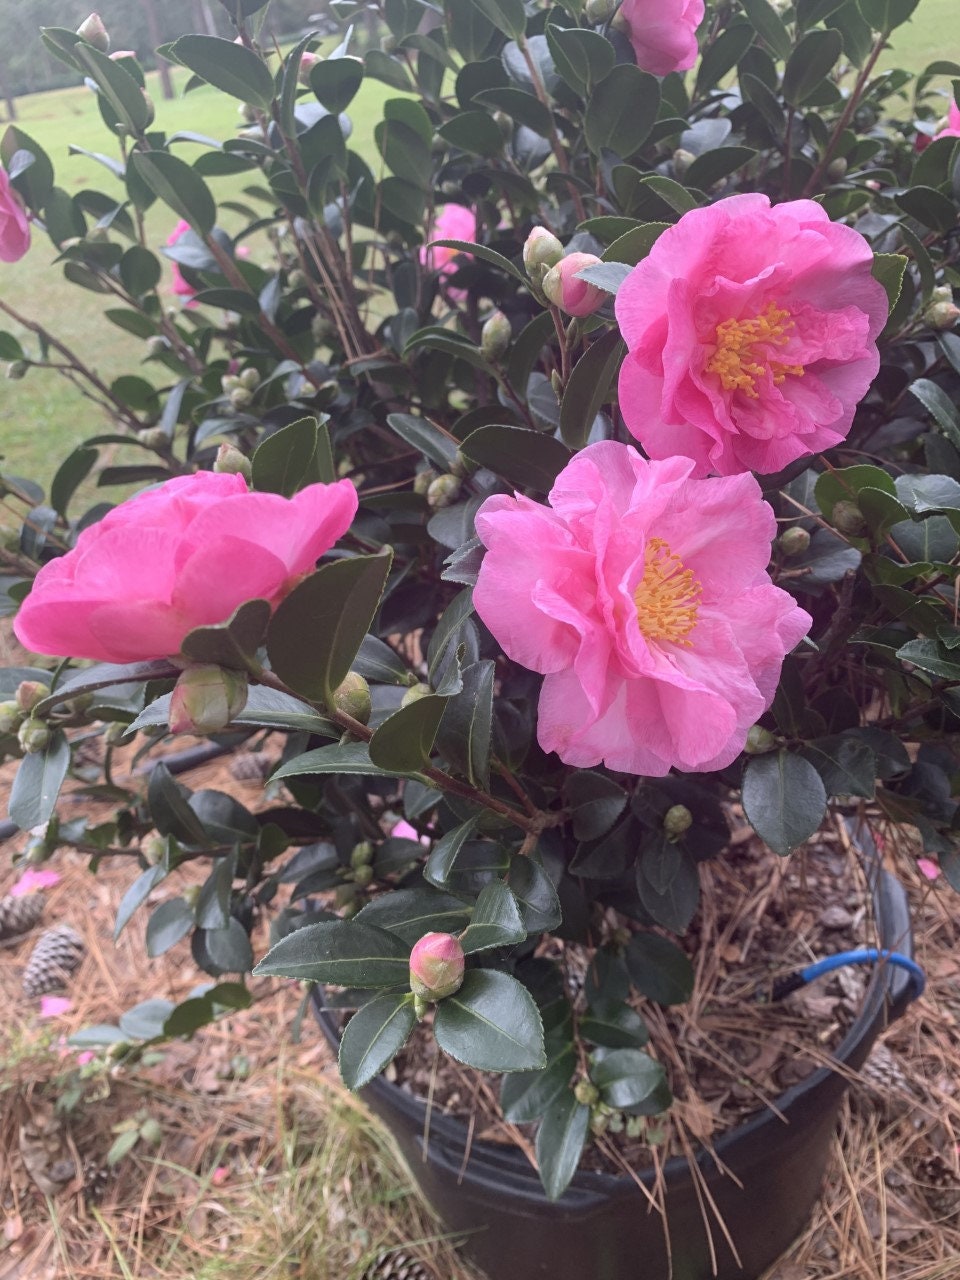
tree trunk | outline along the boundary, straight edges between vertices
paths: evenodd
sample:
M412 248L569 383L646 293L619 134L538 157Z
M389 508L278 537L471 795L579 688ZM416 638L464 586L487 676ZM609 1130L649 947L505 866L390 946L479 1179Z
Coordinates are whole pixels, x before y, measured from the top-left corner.
M162 36L160 30L155 7L155 0L141 0L141 6L145 16L151 46L154 50L162 42ZM157 55L157 62L163 97L168 100L174 98L174 91L169 63Z

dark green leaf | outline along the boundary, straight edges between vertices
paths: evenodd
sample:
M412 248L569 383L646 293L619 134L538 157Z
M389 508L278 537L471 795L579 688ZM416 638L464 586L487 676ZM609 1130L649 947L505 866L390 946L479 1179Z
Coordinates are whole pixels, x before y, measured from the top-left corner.
M434 1034L439 1047L453 1058L477 1069L506 1072L544 1068L546 1064L542 1025L539 1012L527 989L517 980L502 972L479 969L467 972L460 990L439 1003L435 1012Z
M597 1051L590 1075L591 1082L600 1090L602 1101L613 1109L631 1114L653 1114L664 1109L666 1079L663 1067L646 1053L638 1049L626 1048Z
M364 67L360 58L348 57L328 59L315 64L310 71L310 82L312 90L321 104L335 116L344 111L355 96L363 80Z
M439 748L450 764L473 784L485 788L489 787L489 775L495 667L492 660L485 659L465 667L462 673L462 690L446 702L437 739Z
M465 954L518 943L525 939L526 933L517 903L509 887L501 882L495 881L484 887L479 896L470 923L459 939Z
M371 762L367 743L357 743L337 744L310 751L296 757L278 768L271 777L277 780L295 776L337 774L363 776L396 776L394 771L382 769Z
M54 730L44 751L26 754L18 767L9 795L8 816L21 830L28 830L47 822L54 812L59 792L68 770L71 758L70 745L62 731Z
M175 780L163 762L157 762L150 771L147 796L151 817L160 835L171 835L184 844L190 846L203 846L209 843L209 839L199 819L187 802L189 791Z
M99 458L99 450L82 445L72 451L60 465L51 483L50 494L50 503L61 516L65 517L70 500L77 489L87 477Z
M194 662L214 664L237 670L246 670L263 641L271 615L270 604L264 600L249 600L240 605L224 623L194 629L185 636L180 651Z
M428 694L401 708L385 719L376 730L368 746L371 761L382 769L396 774L415 773L429 766L431 752L447 702L446 698L437 694Z
M124 893L118 908L114 928L114 940L116 940L137 908L144 903L151 892L166 876L167 870L161 863L147 868L137 877Z
M349 1089L357 1091L382 1071L401 1049L416 1024L412 995L408 993L385 993L375 997L358 1011L349 1022L342 1036L339 1054L339 1066L342 1079Z
M150 1040L164 1035L164 1023L175 1007L171 1001L158 998L152 998L141 1002L121 1015L119 1019L119 1028L125 1037L131 1040Z
M434 845L424 869L424 877L430 883L440 888L445 887L455 867L458 855L476 831L479 819L474 817L444 836Z
M222 929L227 927L230 919L230 904L233 878L236 862L235 854L219 859L208 877L201 887L195 910L197 926L207 929Z
M595 840L608 832L622 813L628 797L620 786L606 775L591 771L581 770L569 774L566 786L566 797L573 814L573 829L576 839L582 841Z
M517 487L532 488L544 493L549 491L559 473L570 460L572 454L561 442L543 433L525 428L503 425L488 425L473 431L462 444L462 453L473 461L493 471Z
M470 908L460 898L428 888L395 889L372 900L354 917L357 922L376 926L394 933L411 947L425 934L431 932L458 933L470 923ZM420 852L414 844L414 858Z
M596 416L603 404L616 395L615 380L626 349L618 331L614 329L605 333L591 345L575 366L564 391L561 403L560 428L564 443L573 449L582 448L587 442Z
M639 150L651 132L659 111L661 95L658 79L629 63L617 65L594 90L589 100L584 118L584 134L589 147L596 154L607 148L625 160Z
M588 98L594 85L603 80L613 69L616 55L612 44L598 32L575 27L569 29L548 23L545 33L557 72L570 87L583 98Z
M0 143L0 158L7 169L13 168L14 157L22 153L32 157L32 162L13 174L10 179L12 185L22 197L28 208L37 213L43 210L53 191L54 173L52 164L42 147L18 127L12 124L6 128Z
M194 926L194 913L182 897L176 897L163 902L153 911L147 924L146 933L146 946L148 957L154 958L165 953L183 938Z
M837 735L808 742L802 752L817 769L823 781L827 794L832 796L849 795L870 799L874 798L877 761L873 748L854 734L848 735Z
M148 153L138 152L131 157L131 164L138 175L154 193L159 198L190 225L198 234L205 237L212 231L216 220L216 204L206 184L193 168L177 157L163 151L152 151Z
M582 1038L589 1042L609 1048L638 1048L648 1042L649 1033L639 1014L628 1003L610 1003L591 1004L588 1011L580 1020L579 1031Z
M202 935L204 948L207 956L219 973L230 972L242 973L249 972L253 966L253 953L248 934L239 920L231 917L225 927L205 930Z
M495 28L508 34L513 40L520 41L524 36L526 25L526 17L522 0L471 0L472 4L482 13Z
M134 77L120 62L114 61L91 46L82 41L74 46L73 52L85 71L95 82L102 97L118 120L133 134L140 135L148 128L151 120L151 111L144 92Z
M310 482L310 466L317 448L318 435L317 420L312 416L307 416L290 423L263 439L254 452L252 460L252 486L259 491L279 494L289 498Z
M662 1005L671 1005L685 1002L692 995L694 980L693 968L687 956L673 943L657 934L647 932L634 934L627 949L626 962L632 983L642 995Z
M808 760L784 750L750 759L744 771L742 787L742 801L746 816L756 832L777 854L786 855L815 833L823 820L826 809L826 792L820 775Z
M927 379L920 378L913 381L908 388L910 392L934 418L945 434L956 445L960 449L960 412L951 399L937 384Z
M858 0L864 18L876 30L886 35L908 20L917 7L919 0Z
M790 55L793 45L790 34L779 15L767 0L742 0L743 7L756 32L769 47L775 57L786 60Z
M217 89L242 101L268 110L274 98L274 80L264 62L253 50L229 40L207 35L191 34L180 37L174 44L171 51L178 61Z
M782 93L787 102L793 106L801 105L818 90L829 75L842 53L842 39L839 32L833 29L811 31L805 35L788 59L783 78Z
M662 833L658 833L644 848L638 861L636 881L640 901L654 921L659 925L678 935L685 932L698 905L700 888L696 862L681 845L671 843Z
M279 941L256 967L255 975L274 975L347 987L374 988L408 984L410 947L392 932L354 921L339 920L311 925L296 930Z
M562 1196L576 1171L589 1131L590 1108L578 1102L572 1092L567 1088L548 1108L538 1130L536 1144L536 1154L542 1184L549 1199L554 1202Z
M506 1075L501 1083L500 1099L501 1109L506 1120L514 1124L528 1123L541 1118L547 1110L567 1090L577 1064L575 1047L568 1040L556 1046L547 1044L548 1061L546 1067L539 1071L516 1072Z
M517 855L512 858L507 879L510 888L518 904L524 929L527 934L536 934L552 930L560 925L562 918L560 901L552 880L543 867L533 857Z
M953 660L946 649L937 641L929 639L914 639L899 647L896 655L901 661L905 661L935 677L953 681L960 681L960 661Z

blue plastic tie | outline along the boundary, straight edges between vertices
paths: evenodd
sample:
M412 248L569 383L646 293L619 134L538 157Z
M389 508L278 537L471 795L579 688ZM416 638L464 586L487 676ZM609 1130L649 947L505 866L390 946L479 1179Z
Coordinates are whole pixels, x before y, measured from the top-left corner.
M910 975L912 988L910 999L915 1000L923 994L926 984L925 973L921 966L911 958L896 951L874 948L863 948L839 953L824 958L775 981L773 987L773 999L778 1000L802 986L826 974L848 965L885 963L905 971Z

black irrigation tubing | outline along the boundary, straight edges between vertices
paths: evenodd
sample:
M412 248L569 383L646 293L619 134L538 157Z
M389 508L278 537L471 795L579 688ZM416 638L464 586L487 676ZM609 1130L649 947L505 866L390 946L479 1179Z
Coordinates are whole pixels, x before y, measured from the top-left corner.
M153 760L144 768L138 771L141 775L148 774L156 764L163 763L172 775L186 772L233 751L239 743L235 740L228 743L208 743L189 748L179 752ZM0 844L20 833L21 829L13 821L0 821Z

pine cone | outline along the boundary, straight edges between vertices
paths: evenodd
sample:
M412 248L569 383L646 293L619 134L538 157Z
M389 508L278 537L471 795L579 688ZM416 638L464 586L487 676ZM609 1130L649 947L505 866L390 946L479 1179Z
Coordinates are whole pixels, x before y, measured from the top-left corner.
M960 1179L955 1171L939 1153L933 1153L920 1159L915 1166L915 1178L918 1187L936 1218L953 1222L960 1214Z
M70 925L59 925L44 932L38 940L29 959L23 975L22 984L25 994L31 998L53 991L63 989L69 976L80 964L85 948L83 939Z
M408 1254L394 1250L381 1252L374 1264L364 1273L363 1280L436 1280L435 1274L423 1264Z
M27 932L39 921L45 906L45 897L41 892L19 896L6 896L0 899L0 940L5 940Z

